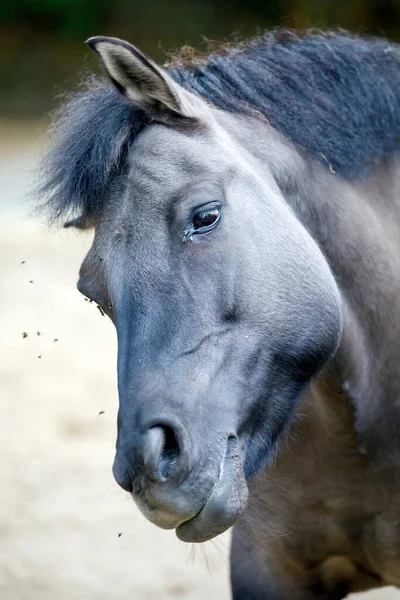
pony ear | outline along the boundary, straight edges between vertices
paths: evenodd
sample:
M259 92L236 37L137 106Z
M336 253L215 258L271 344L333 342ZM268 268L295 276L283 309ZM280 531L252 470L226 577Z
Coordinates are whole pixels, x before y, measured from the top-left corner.
M111 37L101 37L97 36L86 40L89 47L98 53L110 78L120 93L126 97L136 106L159 113L163 112L172 116L193 120L194 115L186 114L191 111L186 110L185 94L187 94L165 71L148 58L134 46L125 41Z
M92 229L95 225L94 221L88 218L86 215L82 214L81 216L77 217L65 222L63 225L64 228L74 228L82 230Z

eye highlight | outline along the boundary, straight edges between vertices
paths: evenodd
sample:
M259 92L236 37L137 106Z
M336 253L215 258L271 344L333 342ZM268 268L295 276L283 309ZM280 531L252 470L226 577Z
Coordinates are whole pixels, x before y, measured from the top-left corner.
M200 207L195 210L187 227L184 232L183 238L183 242L190 241L194 235L206 233L214 229L218 224L221 218L221 208L219 203L212 203L208 205Z
M203 228L207 228L215 224L220 217L220 212L217 207L214 207L200 210L194 214L192 221L193 221L193 228L197 231Z

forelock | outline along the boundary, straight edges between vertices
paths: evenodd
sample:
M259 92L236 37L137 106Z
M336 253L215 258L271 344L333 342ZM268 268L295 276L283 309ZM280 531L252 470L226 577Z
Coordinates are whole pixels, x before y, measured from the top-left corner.
M41 206L45 208L51 220L57 221L73 217L82 213L94 217L100 212L114 180L124 174L130 145L147 121L144 113L128 104L105 79L92 78L85 88L75 94L52 115L53 124L50 131L50 146L41 164L38 194L41 199Z

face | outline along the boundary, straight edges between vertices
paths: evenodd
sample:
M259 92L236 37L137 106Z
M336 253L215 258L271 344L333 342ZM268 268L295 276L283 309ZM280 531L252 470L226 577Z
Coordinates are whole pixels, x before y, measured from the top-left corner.
M82 266L78 288L98 303L114 322L118 333L118 381L119 395L118 434L114 473L119 484L130 493L148 519L162 528L176 528L178 537L187 541L203 541L221 533L235 522L246 506L247 480L267 462L275 443L304 387L336 351L341 329L339 293L328 266L319 249L287 205L266 165L259 165L215 119L214 124L187 131L159 124L148 126L132 144L127 177L113 191L97 223L94 243Z

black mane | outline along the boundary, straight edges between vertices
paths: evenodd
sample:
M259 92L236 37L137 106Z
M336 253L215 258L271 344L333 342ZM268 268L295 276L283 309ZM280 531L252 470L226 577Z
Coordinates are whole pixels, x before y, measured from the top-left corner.
M301 36L291 32L273 32L235 46L226 46L205 56L186 62L178 59L167 68L172 77L185 88L201 95L223 110L235 112L257 111L265 115L272 126L341 175L348 178L362 177L372 165L400 149L400 47L381 39L356 37L345 33L319 33ZM107 80L93 79L87 89L76 93L69 102L59 110L56 118L54 142L43 162L41 193L53 217L59 218L82 212L94 215L102 206L115 176L123 173L130 144L146 122L146 116L127 103Z

